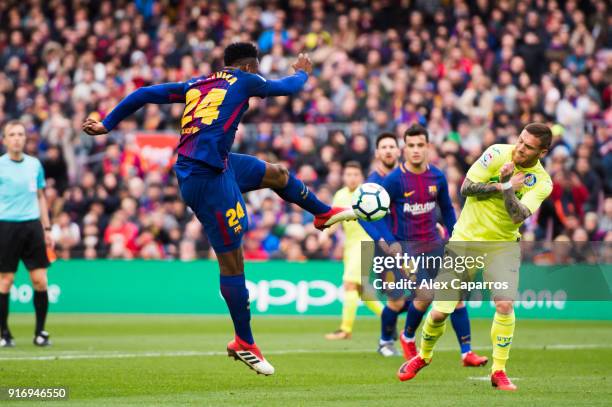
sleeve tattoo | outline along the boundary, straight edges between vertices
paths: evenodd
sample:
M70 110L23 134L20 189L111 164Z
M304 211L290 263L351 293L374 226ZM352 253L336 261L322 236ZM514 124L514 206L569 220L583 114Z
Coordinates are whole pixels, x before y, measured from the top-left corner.
M487 198L493 196L499 192L495 183L476 183L466 178L463 183L460 191L461 195L465 197L472 196L479 198Z
M519 200L516 196L513 189L503 191L503 197L505 205L506 210L512 220L516 224L521 223L531 215L531 211L523 204Z

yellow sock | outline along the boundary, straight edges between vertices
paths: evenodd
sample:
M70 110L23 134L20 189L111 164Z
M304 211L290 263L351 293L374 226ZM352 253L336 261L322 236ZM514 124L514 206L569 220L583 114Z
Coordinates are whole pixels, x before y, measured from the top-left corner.
M356 313L359 302L359 294L357 290L344 291L344 300L342 312L342 320L340 328L343 331L348 332L352 332L353 327L356 316Z
M380 317L382 313L383 307L384 309L383 305L380 301L376 301L375 300L371 301L363 301L367 308L371 310L375 315Z
M438 339L442 336L445 331L446 323L446 319L442 322L434 322L431 317L431 313L429 313L423 325L421 336L420 356L426 361L429 362L433 355L433 350L436 343Z
M510 348L512 342L515 325L515 317L514 312L508 315L500 314L496 312L493 321L491 331L491 336L493 347L493 358L492 371L505 370L506 361L509 357Z

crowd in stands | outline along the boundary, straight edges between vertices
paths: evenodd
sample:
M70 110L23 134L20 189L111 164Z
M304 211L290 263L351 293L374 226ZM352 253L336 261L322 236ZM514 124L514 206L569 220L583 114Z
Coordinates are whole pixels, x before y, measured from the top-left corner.
M524 240L571 242L612 241L612 13L606 0L498 0L451 1L433 0L315 1L103 0L9 0L0 2L0 123L19 118L28 126L26 153L40 158L47 176L46 192L53 224L52 233L60 258L191 259L213 256L200 224L182 201L172 169L147 167L132 139L138 130L178 133L183 104L147 105L109 134L90 138L81 131L81 124L89 115L102 119L124 96L141 86L185 80L223 68L223 48L234 41L251 41L259 45L261 75L275 79L292 73L291 65L299 52L308 52L316 66L303 91L295 97L253 98L237 132L234 150L286 165L327 203L341 186L342 165L349 160L359 161L367 175L373 159L373 139L383 130L396 133L401 144L403 131L414 122L426 125L431 137L430 162L444 170L457 214L464 202L458 191L468 168L491 143L513 143L523 126L532 121L549 123L555 139L544 164L554 180L553 194L524 226ZM341 258L342 234L326 239L313 228L311 215L282 201L272 190L261 190L247 194L250 229L243 240L246 259L305 259Z

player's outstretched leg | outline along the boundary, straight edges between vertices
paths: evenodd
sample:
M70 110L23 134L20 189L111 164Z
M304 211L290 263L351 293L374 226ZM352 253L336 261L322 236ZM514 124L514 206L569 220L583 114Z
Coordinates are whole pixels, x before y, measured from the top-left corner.
M471 328L467 309L464 303L460 302L450 317L452 325L457 337L460 347L463 366L468 367L477 367L486 365L488 358L484 356L481 356L472 351L471 346Z
M249 303L249 295L245 281L242 249L240 247L229 252L217 254L221 271L220 282L221 293L228 307L235 328L235 338L227 346L227 351L229 356L241 361L259 374L270 375L274 374L274 368L264 357L254 341L250 324L251 317Z
M233 168L238 185L242 193L264 188L271 188L284 200L295 204L316 216L314 224L317 229L322 230L338 222L349 220L353 220L357 218L352 208L331 207L320 201L314 193L309 190L305 184L294 176L282 165L268 163L252 156L241 154L229 153L229 164Z
M512 391L517 389L517 386L513 384L507 376L505 370L505 366L508 359L515 326L515 318L512 301L499 301L495 300L496 310L491 330L491 337L493 345L493 359L491 381L492 385L500 390Z
M404 330L400 336L400 342L402 346L404 357L407 361L411 359L417 355L417 351L415 339L415 334L425 314L430 303L429 301L422 301L414 299L416 300L411 301L408 308Z
M0 273L0 347L11 347L15 346L15 343L9 329L8 325L9 305L10 289L13 283L14 273Z
M397 373L398 378L402 381L410 380L414 378L419 371L430 363L433 356L433 350L437 341L445 331L447 314L432 309L426 319L422 331L421 345L419 353L410 360L404 363L400 368Z

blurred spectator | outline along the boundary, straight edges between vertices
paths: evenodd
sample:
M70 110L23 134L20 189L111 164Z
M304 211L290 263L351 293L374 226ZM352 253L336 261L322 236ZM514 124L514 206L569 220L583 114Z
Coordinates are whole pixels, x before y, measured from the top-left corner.
M314 72L299 96L288 98L252 99L236 137L234 150L286 165L325 201L340 187L341 165L355 159L367 170L373 158L371 142L379 132L390 131L400 136L413 121L427 125L431 136L430 160L446 172L455 209L460 210L463 200L458 191L467 169L491 143L513 143L524 124L535 120L550 124L555 138L545 164L555 182L553 194L524 229L539 239L584 239L612 239L612 107L610 4L602 0L513 2L360 2L358 6L343 2L217 2L206 7L194 0L162 2L93 2L10 0L0 3L0 124L18 117L28 126L27 153L41 157L47 177L49 208L63 256L94 258L206 258L212 253L200 225L181 201L172 171L150 159L133 136L139 129L177 133L182 113L182 105L150 105L125 120L112 134L93 138L83 135L79 127L88 114L103 119L124 96L141 86L205 75L223 66L223 47L235 40L255 41L259 46L261 73L272 79L292 73L291 64L299 52L309 52L315 63ZM272 191L254 191L247 198L252 228L244 244L253 258L337 258L339 243L333 239L322 243L313 237L308 225L312 217L291 205L286 205Z

